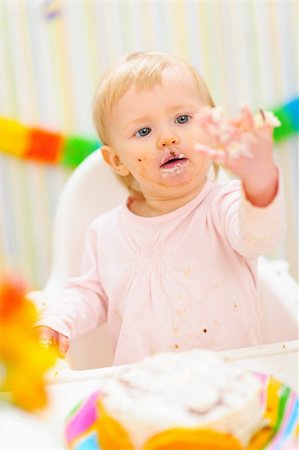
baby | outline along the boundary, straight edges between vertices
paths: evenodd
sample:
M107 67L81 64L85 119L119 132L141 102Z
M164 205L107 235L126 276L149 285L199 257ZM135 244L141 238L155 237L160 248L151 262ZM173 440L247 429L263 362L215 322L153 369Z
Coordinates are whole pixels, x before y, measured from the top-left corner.
M262 111L258 124L247 107L242 109L240 119L226 123L214 103L204 82L193 66L175 56L154 52L142 52L126 55L105 74L98 88L94 101L94 119L102 144L102 156L129 190L128 199L113 210L96 218L88 229L81 276L68 281L56 300L52 298L38 323L43 341L57 344L62 354L66 352L71 341L106 322L114 354L114 364L130 363L161 351L178 351L196 348L219 350L260 344L262 338L260 329L256 266L258 255L270 252L281 238L284 229L282 188L278 169L272 157L272 138L273 124ZM239 178L223 185L207 177L212 164L221 164Z

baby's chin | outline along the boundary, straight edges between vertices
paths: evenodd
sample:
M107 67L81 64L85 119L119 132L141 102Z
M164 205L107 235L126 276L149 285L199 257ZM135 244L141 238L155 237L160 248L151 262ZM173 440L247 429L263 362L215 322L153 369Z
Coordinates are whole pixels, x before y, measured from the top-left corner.
M178 161L174 164L169 165L171 166L160 167L160 176L164 183L168 185L179 185L189 183L192 179L192 169L189 160L183 161Z
M192 185L194 187L204 183L207 177L207 171L204 167L197 168L193 167L189 164L187 167L180 170L169 170L166 172L161 171L161 176L162 184L171 187L171 186L176 187L174 186L180 187Z

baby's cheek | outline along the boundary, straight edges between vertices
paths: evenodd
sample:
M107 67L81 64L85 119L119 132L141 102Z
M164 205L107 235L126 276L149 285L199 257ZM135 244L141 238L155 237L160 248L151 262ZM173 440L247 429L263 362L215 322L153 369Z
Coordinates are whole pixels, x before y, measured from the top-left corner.
M208 172L211 165L211 160L207 156L202 154L198 152L197 151L193 158L193 161L195 165L196 169L196 173L199 173L203 175L208 173L206 172Z
M201 162L200 167L201 165L201 169L200 169L202 173L207 174L208 170L209 170L211 165L211 161L208 157L204 156L202 156Z
M152 161L150 157L145 155L140 152L135 158L134 171L135 172L132 171L133 176L136 178L142 177L143 178L148 178L148 172L152 165Z
M193 130L190 134L190 139L192 144L200 143L201 144L209 146L214 147L216 146L216 142L214 138L211 137L211 136L198 126L197 127L197 128Z
M140 168L149 166L150 162L151 159L147 156L141 153L137 155L135 159L136 167L140 169Z

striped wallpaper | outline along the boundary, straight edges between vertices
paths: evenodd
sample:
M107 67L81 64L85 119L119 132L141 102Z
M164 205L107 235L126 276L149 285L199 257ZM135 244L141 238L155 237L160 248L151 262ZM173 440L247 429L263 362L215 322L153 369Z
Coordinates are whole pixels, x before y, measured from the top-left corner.
M241 104L247 103L254 109L275 107L293 98L298 92L298 26L297 1L245 0L170 1L74 0L36 0L24 1L1 0L0 8L0 115L10 117L29 125L36 125L66 134L70 133L95 137L91 119L91 101L99 75L124 52L139 50L155 50L168 51L184 57L197 67L206 80L217 103L222 105L233 115ZM38 288L45 283L49 271L51 226L58 197L71 171L61 167L28 162L1 154L0 148L0 272L8 268L13 269L25 277L31 287ZM296 256L295 247L296 231L295 219L298 209L298 188L296 189L298 166L298 143L294 138L276 146L275 153L283 171L288 201L288 235L278 250L277 255L289 259L294 274Z

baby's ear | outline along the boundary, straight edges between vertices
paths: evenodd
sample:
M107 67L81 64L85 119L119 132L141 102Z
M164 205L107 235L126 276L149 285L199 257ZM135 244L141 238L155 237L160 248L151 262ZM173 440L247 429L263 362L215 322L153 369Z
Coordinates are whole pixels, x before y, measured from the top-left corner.
M101 148L102 155L105 162L112 167L115 172L119 175L124 176L128 175L130 173L127 167L123 164L121 160L115 151L111 146L104 145Z

